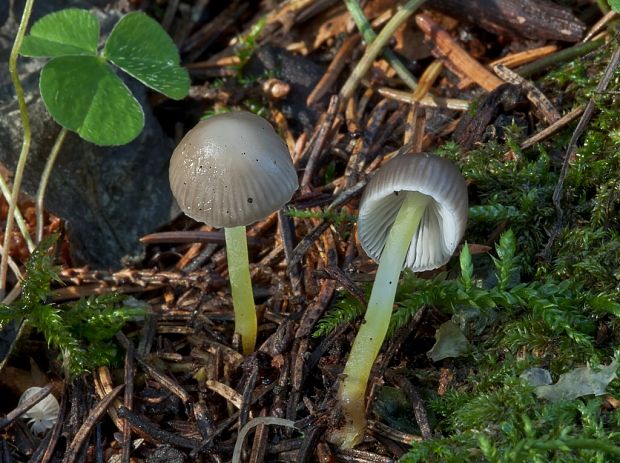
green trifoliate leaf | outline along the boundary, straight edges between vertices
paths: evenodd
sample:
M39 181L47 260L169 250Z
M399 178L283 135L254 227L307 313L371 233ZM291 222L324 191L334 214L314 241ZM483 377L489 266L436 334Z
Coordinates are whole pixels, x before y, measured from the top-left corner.
M64 127L78 133L83 139L99 145L121 145L129 142L138 136L144 125L144 115L140 105L122 81L105 62L102 58L92 56L65 56L52 59L41 71L40 88L43 101L54 120Z
M96 55L100 31L98 22L95 16L85 10L72 8L59 11L45 16L32 25L29 35L25 37L20 51L23 56L38 57L54 57L70 55Z
M104 57L149 87L173 99L180 99L185 97L189 90L190 79L187 71L179 65L180 59L178 51L174 43L163 28L153 19L143 13L136 12L128 14L117 23L105 44Z
M617 12L620 12L620 0L608 0L609 6L610 4L611 9Z

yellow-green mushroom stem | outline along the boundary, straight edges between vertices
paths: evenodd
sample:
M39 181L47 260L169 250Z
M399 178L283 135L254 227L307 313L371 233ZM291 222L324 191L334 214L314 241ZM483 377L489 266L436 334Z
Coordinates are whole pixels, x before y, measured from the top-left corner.
M433 198L417 192L399 192L406 196L400 208L394 223L388 234L380 259L379 264L365 316L351 349L343 374L338 393L338 397L344 414L345 423L337 432L336 440L341 441L341 448L352 448L363 439L365 428L365 394L372 366L378 354L387 333L393 309L395 295L401 271L411 242L418 228L427 206Z
M225 229L226 250L230 283L235 317L235 332L240 334L242 343L242 350L244 355L250 355L254 350L257 334L257 321L250 274L246 232L245 225Z
M253 353L257 334L257 323L249 270L245 226L265 218L285 205L291 198L298 187L297 173L286 145L268 121L252 113L244 111L233 111L213 116L201 121L185 135L174 151L170 161L169 176L171 190L180 207L189 217L215 228L224 228L225 232L229 274L235 315L235 331L241 335L243 354Z

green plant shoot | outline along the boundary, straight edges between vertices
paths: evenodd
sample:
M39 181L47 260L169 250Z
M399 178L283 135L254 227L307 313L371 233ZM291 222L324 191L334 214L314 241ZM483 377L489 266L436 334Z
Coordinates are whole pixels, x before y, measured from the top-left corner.
M33 253L26 265L26 275L22 283L22 297L10 305L0 304L0 327L12 321L23 322L40 332L51 347L60 351L65 368L69 374L77 375L102 365L111 363L117 352L114 335L130 320L144 316L145 310L143 306L125 304L123 296L112 294L91 297L61 306L52 302L50 296L52 282L61 282L48 251L54 244L59 236L51 235L42 241Z

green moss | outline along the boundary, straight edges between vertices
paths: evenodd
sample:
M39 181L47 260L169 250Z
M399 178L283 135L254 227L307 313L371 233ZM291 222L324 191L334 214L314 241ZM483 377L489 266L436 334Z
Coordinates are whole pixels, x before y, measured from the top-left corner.
M348 223L355 222L356 218L355 217L343 212L337 212L330 210L321 210L317 211L313 210L304 210L293 208L289 208L285 211L290 217L302 219L318 219L327 221L337 226L339 226L344 223Z
M444 313L459 325L474 347L471 355L430 364L419 347L433 342L423 331L416 332L416 344L407 346L409 374L435 418L432 424L434 439L413 445L402 462L451 462L474 461L511 462L597 462L620 461L620 415L602 406L602 399L589 396L553 404L537 398L530 387L518 378L527 367L546 367L557 381L559 375L584 364L608 364L620 344L620 123L620 78L613 79L609 91L597 95L595 88L608 61L612 46L555 70L538 83L552 101L562 104L564 114L593 96L597 108L572 160L565 180L562 200L563 226L546 259L541 256L557 219L552 199L565 151L577 122L573 123L535 147L522 151L517 148L524 135L514 128L507 130L505 141L492 140L463 155L455 143L447 143L436 152L456 162L469 183L470 217L466 238L468 243L484 244L501 236L493 253L473 256L464 247L459 266L455 258L444 273L425 280L405 272L398 291L391 332L405 325L423 305ZM341 323L355 323L365 309L350 295L342 295L318 326L317 334L328 334ZM454 376L445 393L439 396L440 367L446 367ZM620 381L613 380L606 392L620 395Z
M72 303L61 305L50 300L52 282L61 282L48 251L58 237L54 235L41 242L26 265L26 275L22 283L22 296L12 305L0 305L0 326L14 320L23 320L42 334L52 349L59 351L68 373L76 375L113 361L117 353L114 337L127 321L145 315L144 307L132 306L126 302L124 296L114 295L106 295L84 298Z

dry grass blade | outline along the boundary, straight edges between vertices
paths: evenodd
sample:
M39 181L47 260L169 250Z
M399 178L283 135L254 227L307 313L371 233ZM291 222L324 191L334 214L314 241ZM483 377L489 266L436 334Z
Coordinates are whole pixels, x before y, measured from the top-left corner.
M513 68L538 60L555 52L559 49L557 45L546 45L544 46L527 50L521 52L513 53L507 55L490 63L490 67L501 64L509 68Z
M366 451L350 449L351 450L341 450L337 451L337 454L339 461L354 463L394 463L394 460L390 458L374 453Z
M470 105L469 101L460 99L439 97L429 95L422 97L418 102L410 92L403 91L385 87L382 87L376 90L380 95L394 100L411 104L418 103L420 106L432 108L443 108L463 111L467 111Z
M184 403L190 402L191 398L187 392L173 379L164 375L158 371L147 362L136 352L134 352L135 358L140 365L145 371L149 375L176 396ZM123 333L118 332L116 338L126 350L130 349L130 342Z
M525 149L529 148L542 141L563 128L583 113L586 106L580 105L562 117L553 124L544 129L520 143L520 148Z
M240 410L243 404L243 399L241 395L231 387L225 384L215 380L207 380L205 384L208 389L216 393L222 397L228 402L235 406L235 407Z
M133 345L130 345L126 352L124 372L124 379L126 387L124 393L124 407L131 411L133 407L134 371L134 350ZM123 424L123 435L122 446L121 463L129 463L132 445L131 436L131 425L125 420Z
M600 31L613 19L619 14L616 11L612 10L607 13L592 26L590 30L583 39L582 42L588 42Z
M124 407L120 407L118 413L120 417L130 423L132 428L141 434L148 436L149 440L159 443L165 443L182 448L194 450L198 448L200 444L200 441L182 436L163 430L153 422L135 414Z
M541 47L531 49L516 53L512 53L491 62L488 66L491 70L496 65L502 64L511 69L520 66L528 64L550 55L558 51L558 45L546 45ZM459 84L459 89L464 89L473 84L473 83L470 79L464 78Z
M288 0L279 8L270 13L266 17L266 24L271 25L277 22L284 24L290 21L290 17L294 16L306 8L311 6L317 0Z
M340 124L335 124L335 120L337 116L340 100L338 96L334 95L331 100L323 122L320 127L315 143L311 145L311 149L308 158L304 173L300 183L301 192L305 192L311 184L312 178L317 167L319 155L323 152L324 147L327 142L328 136L332 130L333 126Z
M101 367L94 373L94 388L96 393L100 400L103 400L114 388L113 383L109 369L106 367ZM112 402L113 406L108 409L108 414L114 424L119 431L123 433L124 426L122 420L118 417L117 410L121 405L120 399Z
M407 20L420 5L424 3L424 0L410 0L394 15L377 36L368 46L364 55L352 71L349 77L341 89L340 94L344 101L351 97L357 88L361 80L366 74L381 51L390 39L398 27Z
M102 400L92 409L87 418L78 431L71 442L62 460L62 463L73 463L77 459L79 451L86 441L89 435L99 420L106 412L112 402L120 393L124 387L124 385L120 385L115 388Z
M390 427L379 421L369 420L368 425L368 429L371 433L376 434L382 435L390 439L403 444L407 445L411 445L412 443L422 441L423 439L420 435L409 434Z
M147 235L140 238L140 242L144 244L180 243L191 243L200 242L204 243L225 244L224 232L218 231L172 231L170 232L160 232ZM259 247L265 244L262 241L254 237L248 236L248 246L253 247Z
M468 54L452 37L449 33L444 30L426 14L418 14L415 18L417 24L420 28L432 41L436 47L437 53L444 58L463 74L486 90L491 91L504 83Z
M493 69L498 76L506 82L519 86L526 90L528 99L540 112L547 123L552 124L556 122L560 119L560 115L558 111L548 99L534 84L515 73L502 64L494 65Z
M57 422L52 429L50 434L49 439L42 441L41 445L45 447L38 462L39 463L49 463L52 459L59 438L61 434L67 408L68 395L68 386L69 382L66 378L63 385L62 395L60 405L60 410Z
M340 74L346 66L346 57L349 56L355 47L359 43L360 38L357 34L346 39L341 46L330 63L326 71L308 97L306 103L308 106L312 106L328 93L336 82Z
M377 35L372 28L362 9L359 0L345 0L345 4L364 40L368 45L376 39ZM407 86L414 90L417 85L416 80L410 72L391 49L385 49L383 53L386 59L394 70Z
M413 406L414 415L419 426L423 439L427 440L432 439L432 433L424 403L422 399L413 385L404 375L392 372L388 370L385 375L399 387L405 394L409 401Z
M407 116L407 126L403 140L404 144L412 143L414 153L422 151L424 133L426 120L424 111L420 111L420 102L429 92L431 88L440 74L443 68L441 61L436 60L428 66L422 75L419 81L418 86L414 91L412 97L414 102Z

